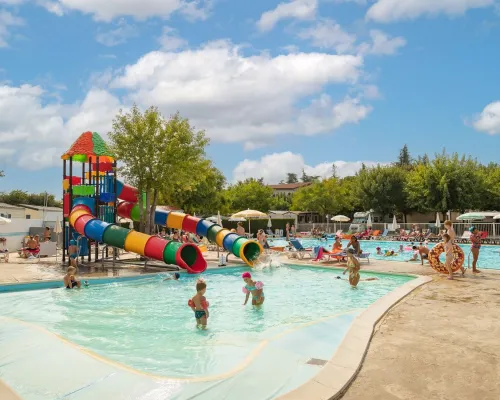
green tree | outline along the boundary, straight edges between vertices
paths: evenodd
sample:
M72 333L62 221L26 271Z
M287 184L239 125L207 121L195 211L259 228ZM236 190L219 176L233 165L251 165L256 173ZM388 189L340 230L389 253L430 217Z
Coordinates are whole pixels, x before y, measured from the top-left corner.
M412 159L407 145L405 144L401 150L397 161L396 164L398 167L409 168L412 164Z
M455 153L449 156L444 152L435 156L435 158L427 164L419 164L409 173L405 190L410 205L419 211L439 211L443 213L449 210L463 212L468 209L473 209L481 206L481 197L484 193L484 182L478 162L472 158L460 157Z
M368 210L372 209L376 212L386 216L392 213L396 213L400 212L406 214L408 210L405 190L406 174L405 169L395 166L383 166L379 165L372 168L361 170L358 174L358 183L359 197L364 209Z
M297 174L293 173L287 173L287 178L286 182L287 184L291 184L298 183L298 179Z
M331 177L334 178L339 178L338 175L337 171L337 167L335 163L333 163L332 166L332 172Z
M256 210L267 213L271 208L273 200L273 190L268 186L264 184L260 179L249 178L244 181L240 181L233 185L230 185L226 193L231 212L236 212L248 209Z
M130 111L126 113L120 111L113 121L113 129L109 135L112 148L117 158L121 160L124 164L122 171L126 178L138 188L140 192L146 192L145 206L141 195L139 201L141 213L141 231L144 223L146 232L150 234L154 221L154 211L160 194L170 204L176 204L184 192L193 190L198 184L206 178L205 174L212 164L205 157L205 149L209 142L204 131L195 131L187 119L181 117L178 113L168 119L164 118L156 107L150 107L143 114L135 104Z
M292 210L303 211L315 211L319 213L323 216L329 214L331 215L339 213L345 206L346 199L342 196L342 190L338 179L334 178L315 182L308 186L301 188L295 192L292 202Z
M483 210L496 210L500 209L500 165L495 163L491 163L486 166L480 166L479 170L480 176L480 181L482 185L482 192L479 208Z
M176 198L178 206L188 213L192 214L205 215L214 214L218 211L225 213L229 212L224 194L224 188L226 180L223 174L214 166L210 166L204 173L204 179L195 184L190 190L186 190L177 194ZM163 196L159 197L163 200Z
M28 203L29 196L27 192L22 190L11 190L13 191L7 193L3 193L1 196L1 202L2 202L13 205L25 204L29 204Z
M290 210L290 209L292 202L292 196L284 195L279 194L281 195L275 195L272 199L270 207L271 210L286 211Z
M308 183L316 181L321 177L318 176L310 175L306 174L304 169L303 168L301 178L302 182Z

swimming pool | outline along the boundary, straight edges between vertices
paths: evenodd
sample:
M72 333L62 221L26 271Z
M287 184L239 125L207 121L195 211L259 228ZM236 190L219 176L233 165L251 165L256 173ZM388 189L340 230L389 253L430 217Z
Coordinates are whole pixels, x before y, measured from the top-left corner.
M414 253L410 250L406 250L402 253L398 252L401 244L404 248L410 246L411 248L411 242L386 241L364 240L360 240L361 248L364 252L370 253L370 257L376 259L390 261L408 261ZM500 246L487 245L483 245L480 254L478 262L478 268L491 269L500 270ZM314 239L299 239L304 247L322 246L331 250L334 240L332 239L324 240ZM270 239L268 243L272 246L286 246L287 242L283 239ZM394 250L397 255L389 257L381 255L377 255L376 247L380 247L383 253L388 250ZM465 263L467 266L470 250L470 244L458 244L464 250L465 256ZM348 240L342 240L343 248L348 244ZM430 249L437 243L428 243ZM472 255L470 259L470 264L472 264ZM414 245L419 245L419 242L415 242Z
M266 361L267 374L273 374L274 363L301 364L293 374L284 373L278 391L285 393L314 375L317 371L300 372L305 358L316 356L327 360L331 357L355 315L389 292L414 278L409 276L363 273L362 277L378 277L375 281L361 282L356 290L351 289L345 280L336 279L340 272L320 268L291 266L252 272L255 279L263 281L266 301L260 310L242 305L244 298L241 275L245 268L210 270L203 274L208 286L206 296L210 303L209 329L202 331L196 329L193 314L186 302L194 294L195 276L183 275L180 281L164 281L161 275L147 279L102 285L76 290L55 289L0 294L0 315L31 323L44 328L105 358L158 377L179 378L216 378L237 369L245 361L267 351L264 347L270 343L275 343L273 356ZM300 353L301 357L287 358L288 354ZM279 380L276 373L273 381Z

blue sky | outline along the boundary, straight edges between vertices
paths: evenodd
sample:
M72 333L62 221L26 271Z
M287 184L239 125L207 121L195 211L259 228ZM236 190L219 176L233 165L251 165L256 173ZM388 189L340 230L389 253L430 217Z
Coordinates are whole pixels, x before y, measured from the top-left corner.
M392 162L405 142L413 155L438 152L443 148L478 157L482 162L499 161L500 127L500 52L500 15L497 0L449 0L438 2L426 0L294 0L290 1L180 0L106 0L0 0L0 167L8 175L0 180L0 190L47 191L60 194L62 169L60 155L86 129L107 134L116 111L137 102L141 107L156 105L167 115L178 110L213 139L208 153L229 180L263 176L270 183L278 182L288 172L306 171L326 176L335 161L341 174L353 174L361 163Z

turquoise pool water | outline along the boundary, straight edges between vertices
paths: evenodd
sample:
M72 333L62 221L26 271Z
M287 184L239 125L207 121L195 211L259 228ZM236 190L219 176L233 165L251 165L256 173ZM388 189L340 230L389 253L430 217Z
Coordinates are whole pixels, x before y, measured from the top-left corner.
M205 331L196 330L193 314L186 303L195 292L196 277L183 275L180 281L164 281L161 275L147 279L97 286L76 290L57 289L1 294L0 299L0 314L39 325L100 355L142 371L169 377L192 377L213 376L231 371L243 362L262 341L272 338L281 333L296 330L308 323L350 311L364 309L381 297L413 278L407 276L364 274L379 277L376 281L360 282L358 289L351 289L346 281L337 279L338 272L319 268L283 267L252 272L254 278L264 282L266 301L261 310L253 309L251 305L243 306L244 295L241 290L243 282L240 276L245 269L210 270L203 274L208 286L206 296L210 303L209 328Z
M411 242L384 241L362 240L360 242L362 250L371 254L371 258L389 261L408 261L414 253L410 250L405 250L400 254L399 249L401 244L404 247L411 246ZM483 245L480 254L478 262L478 268L493 269L500 270L500 246ZM312 239L299 239L304 247L322 246L331 250L333 243L333 239L324 240ZM376 255L377 247L381 248L383 252L389 250L393 250L399 254L397 256L385 257L382 255ZM470 244L459 244L464 251L465 255L465 264L467 265L470 248ZM286 246L287 242L283 239L274 239L269 241L270 245L281 246ZM429 248L431 248L437 243L429 243ZM342 241L345 248L349 241ZM472 255L469 262L472 263ZM416 246L420 242L415 242Z

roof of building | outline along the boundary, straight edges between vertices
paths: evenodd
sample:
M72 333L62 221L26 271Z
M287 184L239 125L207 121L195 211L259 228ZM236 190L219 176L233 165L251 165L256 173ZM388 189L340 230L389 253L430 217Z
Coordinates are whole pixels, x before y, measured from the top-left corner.
M62 212L63 210L63 208L55 207L46 207L35 205L20 204L20 206L26 208L34 210L42 211L45 210L45 211Z
M268 186L276 190L294 190L302 187L307 186L311 184L310 182L300 182L296 183L284 184L268 185Z
M171 211L183 212L183 210L178 208L179 207L164 205L158 205L157 204L156 209L166 211L172 212Z
M287 214L293 214L297 215L302 214L316 214L319 212L313 211L269 211L269 213L282 215Z
M21 207L5 203L0 203L0 208L15 209L23 209L25 208Z

